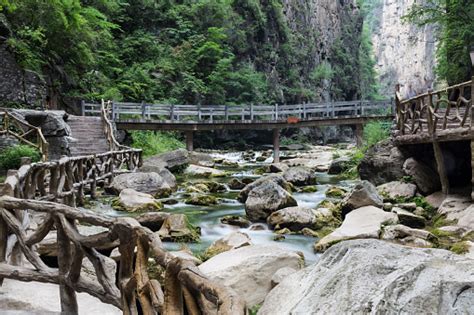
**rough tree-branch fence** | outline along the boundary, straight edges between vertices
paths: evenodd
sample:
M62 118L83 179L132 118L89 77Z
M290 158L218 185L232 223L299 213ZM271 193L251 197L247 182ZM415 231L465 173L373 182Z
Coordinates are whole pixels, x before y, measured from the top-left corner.
M45 138L42 133L41 129L32 125L25 121L17 117L11 112L7 110L0 110L0 136L10 136L15 138L21 142L21 143L29 145L39 150L41 154L43 161L47 160L48 154L48 144Z
M472 129L473 114L472 107L472 103L474 91L474 80L473 80L452 86L436 91L431 91L414 97L409 99L403 100L397 92L396 97L396 117L397 131L396 135L402 142L403 139L415 141L425 138L429 141L434 137L443 136L449 137L451 135L455 136Z
M158 236L131 218L110 218L75 208L75 204L83 204L86 193L95 198L97 186L109 184L117 173L134 171L141 165L141 150L119 147L113 136L112 125L106 122L105 127L112 148L124 149L96 155L77 157L65 157L57 161L30 164L22 166L18 171L10 171L5 182L0 200L0 284L6 278L24 281L35 281L59 284L62 313L78 314L76 292L85 292L119 308L126 314L246 314L245 303L230 290L206 278L192 262L172 255L164 250ZM57 236L57 269L46 265L34 249L53 229ZM116 262L103 252L111 252L115 247L119 250L118 274L107 272L107 264ZM149 258L164 270L164 281L160 282L149 275ZM105 228L106 231L91 235L81 235L77 227L80 223ZM84 258L90 261L95 271L96 280L92 280L81 272ZM32 233L28 231L30 217L39 213L43 214L42 221ZM32 266L22 266L23 255ZM102 105L101 114L106 117L106 107Z

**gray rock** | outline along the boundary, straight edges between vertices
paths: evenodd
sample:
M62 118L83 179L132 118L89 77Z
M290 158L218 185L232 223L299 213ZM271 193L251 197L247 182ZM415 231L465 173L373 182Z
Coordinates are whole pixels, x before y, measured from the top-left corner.
M358 171L361 179L369 181L375 185L380 185L389 182L398 180L404 176L403 165L405 159L401 151L388 140L378 143L368 150L358 167Z
M408 211L397 207L393 207L392 212L396 213L398 217L398 221L402 224L412 228L424 228L426 225L426 220L424 217L420 216Z
M391 225L384 228L381 239L391 241L399 244L404 245L415 247L428 248L433 247L432 241L436 241L436 237L431 233L425 230L417 229L408 227L404 225L399 224L395 225Z
M406 175L411 176L414 182L420 191L423 195L428 195L441 189L441 184L439 178L438 173L432 169L424 163L413 158L408 158L403 165L403 169Z
M232 178L228 183L228 187L233 190L238 190L242 189L247 185L240 180L236 178Z
M177 171L184 168L189 164L188 151L184 149L180 149L171 151L150 157L144 160L140 171L147 172L159 172L161 169L166 168L171 171Z
M284 189L273 181L267 181L259 185L250 191L245 202L245 208L246 214L249 220L253 221L266 220L271 213L284 208L295 206L297 206L296 200Z
M381 234L383 225L392 224L396 224L398 221L397 215L393 213L387 212L373 206L365 206L352 211L346 216L341 226L320 240L315 245L315 250L320 252L341 241L353 239L373 238L378 239Z
M218 239L212 243L206 251L206 253L211 254L212 256L226 251L233 250L246 246L252 245L252 241L248 234L237 231L229 234L223 237Z
M296 186L301 186L312 185L316 184L316 177L313 171L309 168L299 166L301 167L292 167L287 170L283 173L283 178L287 181Z
M291 184L286 181L281 175L276 174L272 174L270 175L264 176L247 185L244 189L241 190L237 199L241 202L245 203L250 192L251 191L255 188L268 182L274 182L285 190L287 191L291 191Z
M354 209L366 206L375 206L381 208L383 207L383 201L381 197L377 191L376 187L368 181L364 180L359 183L357 183L349 193L343 200L341 206L342 215L343 217L348 213Z
M471 314L474 309L474 273L474 260L462 257L445 250L413 248L376 240L358 240L339 243L324 253L318 262L288 277L270 292L258 313L260 315L315 314Z
M284 267L289 267L298 270L302 267L303 262L301 256L294 252L275 245L251 245L222 253L213 257L199 266L199 269L212 280L231 288L245 301L248 307L252 307L263 302L266 296L271 289L271 280L276 271Z
M458 220L462 214L472 203L470 196L460 195L448 195L444 200L439 207L437 211L439 214L446 215L448 220Z
M115 177L114 178L111 184L106 190L112 193L118 194L124 189L130 188L135 190L139 192L150 194L156 197L161 197L169 195L177 187L172 187L165 179L157 173L153 172L144 173L143 171L139 173L129 173L121 174Z
M271 226L276 229L280 229L287 228L293 231L299 231L306 227L311 228L313 227L316 221L316 211L306 207L288 207L290 208L285 208L272 213L270 215L267 219L267 223Z
M400 198L410 199L414 197L416 193L416 189L417 189L416 185L410 183L406 183L398 181L393 181L388 183L377 186L377 189L380 195L384 196L384 199L391 200L396 200Z
M192 164L207 167L211 167L211 168L215 166L214 158L208 154L200 152L193 151L188 153L188 155L189 163Z
M162 226L164 221L171 215L170 213L162 212L149 212L141 214L138 216L134 218L142 225L146 227L155 232L159 230Z
M184 173L189 175L205 177L222 177L228 174L224 171L208 167L201 166L195 165L190 165L185 169Z
M195 242L199 240L199 230L193 227L187 219L186 215L182 214L172 214L164 220L161 228L157 233L163 241L169 241L182 243L183 242Z
M328 170L328 174L333 175L334 175L342 173L348 169L349 169L351 159L348 157L341 157L332 161L330 165Z
M290 167L286 164L282 163L274 163L269 166L269 171L272 173L278 173L287 171L289 168Z
M293 268L289 267L284 267L277 270L271 279L271 285L273 289L276 286L280 283L290 275L295 273L296 272L298 271Z
M126 188L121 191L118 198L114 200L112 204L114 208L122 211L135 212L139 212L158 211L163 208L162 204L151 195L146 193L138 192L130 188Z

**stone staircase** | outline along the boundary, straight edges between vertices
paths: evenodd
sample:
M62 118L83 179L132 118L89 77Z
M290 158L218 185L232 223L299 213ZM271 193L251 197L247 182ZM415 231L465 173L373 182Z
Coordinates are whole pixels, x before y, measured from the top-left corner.
M108 143L103 130L103 123L100 117L80 116L71 116L68 117L67 122L71 129L71 135L73 140L69 145L71 156L78 156L102 153L110 151Z

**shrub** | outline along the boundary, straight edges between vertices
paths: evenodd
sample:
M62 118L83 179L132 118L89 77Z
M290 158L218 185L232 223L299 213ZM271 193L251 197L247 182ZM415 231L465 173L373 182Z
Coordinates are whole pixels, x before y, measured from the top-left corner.
M41 155L39 151L34 148L30 146L24 145L16 145L18 146L13 146L6 149L0 153L0 168L5 170L14 169L18 169L21 165L21 157L31 157L32 162L36 162L41 159Z
M378 142L387 139L390 135L390 124L385 123L381 121L372 121L365 125L363 132L364 144L366 146L366 150L374 145Z
M142 149L145 157L169 151L175 150L180 148L184 148L184 143L178 139L177 134L172 132L164 132L142 131L133 131L131 135L132 135L132 147Z

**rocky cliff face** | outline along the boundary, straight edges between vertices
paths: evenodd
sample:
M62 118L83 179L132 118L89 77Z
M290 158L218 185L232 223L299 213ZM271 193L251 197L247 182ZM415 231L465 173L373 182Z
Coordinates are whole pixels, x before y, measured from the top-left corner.
M381 93L386 96L393 96L396 83L400 83L402 95L406 95L410 84L416 92L422 92L429 88L431 88L435 79L434 69L435 65L435 28L432 26L426 26L421 28L402 22L402 17L407 14L415 0L378 0L375 10L371 13L374 20L372 27L372 37L376 62L376 69L380 79L381 89Z
M4 105L10 103L21 103L31 105L40 105L46 94L46 89L45 84L38 75L30 71L26 71L21 68L17 62L14 55L9 51L6 41L10 34L9 26L2 14L0 14L0 105Z
M357 62L358 50L362 28L362 16L354 0L282 0L283 10L287 24L291 31L295 35L298 49L302 72L302 76L308 81L313 73L323 64L329 65L332 70L344 67L336 56L336 44L339 40L344 50L352 55L352 62ZM308 83L308 88L315 90L317 100L328 100L336 98L346 98L359 92L358 85L354 83L354 91L349 91L344 95L335 93L336 84L336 80L332 80L320 76L315 82ZM358 64L351 68L355 72L347 75L357 77Z

